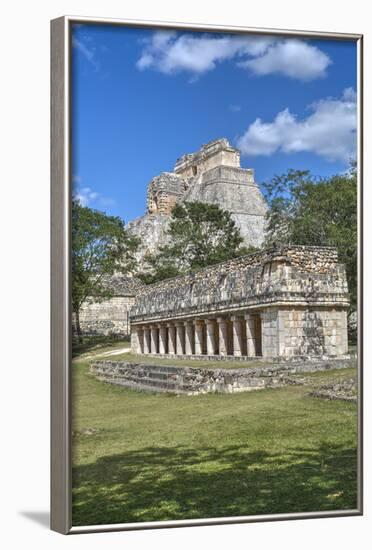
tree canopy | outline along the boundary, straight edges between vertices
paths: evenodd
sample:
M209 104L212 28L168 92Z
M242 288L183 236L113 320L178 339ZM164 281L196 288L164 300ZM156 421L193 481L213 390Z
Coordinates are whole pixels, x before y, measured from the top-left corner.
M82 305L91 297L96 301L111 297L110 291L105 283L105 279L119 269L129 272L135 268L135 258L134 254L138 245L138 239L128 234L125 229L123 220L119 217L109 216L102 212L81 205L75 198L72 204L72 307L76 316L77 330L80 337L79 313Z
M147 266L141 275L142 280L147 283L155 282L170 277L187 273L248 253L253 250L242 246L243 240L239 230L229 212L222 209L217 205L203 203L197 201L178 204L172 210L170 223L167 235L167 244L161 246L158 253L154 255L147 255L145 259Z
M308 171L288 170L285 174L276 176L268 183L264 184L264 188L269 205L267 234L266 245L270 246L275 243L322 246L335 246L338 250L340 261L345 264L352 306L355 310L357 298L357 183L356 168L353 164L347 173L326 178L316 178Z

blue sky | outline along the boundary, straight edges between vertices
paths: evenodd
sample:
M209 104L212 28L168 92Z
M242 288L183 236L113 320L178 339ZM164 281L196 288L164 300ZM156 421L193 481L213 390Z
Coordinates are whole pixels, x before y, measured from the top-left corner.
M206 33L157 31L100 25L76 25L73 29L72 68L73 169L75 189L82 203L121 217L127 222L144 213L146 188L151 179L163 171L171 171L177 158L183 154L196 151L203 143L223 137L242 150L241 162L243 167L254 169L259 184L291 168L311 170L316 175L325 176L344 171L355 152L356 108L356 45L351 42L324 40L305 40Z

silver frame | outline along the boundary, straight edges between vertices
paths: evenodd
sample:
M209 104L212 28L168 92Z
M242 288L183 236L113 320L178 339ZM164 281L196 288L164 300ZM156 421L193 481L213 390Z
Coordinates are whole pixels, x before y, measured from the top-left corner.
M363 135L362 117L363 105L363 34L286 30L167 22L67 16L51 20L51 529L63 534L179 527L205 525L226 524L363 515L363 360L362 247L362 219ZM355 510L228 517L188 520L97 525L73 527L71 511L71 467L71 334L70 263L71 227L70 207L71 203L71 80L70 71L71 43L71 26L75 23L115 25L151 29L173 29L195 31L264 34L353 41L357 43L358 59L357 72L358 136L358 356L358 479L358 506Z

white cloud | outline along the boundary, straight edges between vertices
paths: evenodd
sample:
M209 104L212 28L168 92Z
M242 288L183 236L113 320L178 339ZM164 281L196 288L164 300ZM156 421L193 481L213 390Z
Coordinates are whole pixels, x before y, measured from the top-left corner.
M326 76L326 69L330 65L331 61L329 57L316 47L297 39L288 39L270 45L263 55L239 63L240 66L251 70L256 74L261 76L271 74L280 74L300 80L307 81Z
M219 37L208 34L197 36L186 34L179 35L175 32L157 31L152 36L145 44L136 67L141 70L152 69L165 74L173 74L181 71L185 71L197 76L214 69L218 63L231 59L235 60L238 66L258 75L279 74L302 80L310 80L325 76L327 67L332 61L318 48L298 39L279 39L271 37L253 36L226 35Z
M91 188L87 186L82 187L81 184L82 180L80 176L74 175L72 179L73 185L73 195L74 199L78 201L82 206L91 206L95 204L101 207L110 207L116 205L116 201L109 197L103 196L99 193L95 191Z
M313 112L307 117L299 120L288 108L278 113L272 122L263 122L259 117L250 125L244 134L238 139L237 144L243 154L252 156L261 155L268 156L276 152L292 153L301 152L312 152L331 161L340 160L346 162L355 157L356 149L356 132L357 124L355 91L351 88L344 90L342 98L326 98L314 103L309 107Z
M78 188L74 190L74 198L83 206L87 206L96 200L99 196L99 194L91 189L90 187L81 187L83 188Z
M75 37L73 37L72 42L73 47L77 49L94 68L97 72L100 68L100 66L95 56L96 48L92 46L88 47L82 40L79 40Z

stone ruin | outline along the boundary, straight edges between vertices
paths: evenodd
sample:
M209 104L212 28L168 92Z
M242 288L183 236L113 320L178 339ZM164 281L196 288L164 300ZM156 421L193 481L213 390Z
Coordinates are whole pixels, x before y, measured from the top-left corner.
M140 238L141 243L137 257L140 263L146 252L155 253L159 245L166 242L171 212L175 204L187 201L199 201L218 205L229 212L239 228L246 245L260 247L264 241L265 219L267 206L258 186L254 179L253 169L244 169L240 167L240 152L229 144L228 139L219 139L202 146L200 150L195 153L184 155L176 161L173 172L164 172L152 179L147 189L146 211L145 215L129 223L127 227L130 232ZM129 313L141 284L138 279L118 273L106 283L113 292L113 297L103 301L96 301L93 295L83 306L80 315L80 323L84 335L107 335L128 336L130 331L129 322ZM73 329L76 333L74 319L73 318Z
M349 299L345 268L339 263L336 249L327 247L285 246L279 248L262 251L212 266L191 274L168 279L158 283L144 286L140 289L130 312L132 351L139 354L155 354L160 356L211 357L261 357L265 359L312 357L331 357L344 356L348 350L347 325L347 314Z
M250 246L259 247L263 244L265 232L265 216L268 208L254 177L254 171L250 169L243 169L240 165L240 151L229 144L226 138L213 141L202 146L200 150L194 153L184 155L176 161L173 172L164 172L152 179L148 186L147 193L147 207L145 215L132 221L128 225L129 231L142 239L138 257L140 261L146 253L156 253L159 245L166 243L166 233L169 226L170 214L175 204L187 201L199 201L204 203L215 204L230 212L239 229L246 245Z
M347 353L347 311L349 304L348 292L344 266L338 263L337 252L334 248L320 247L288 246L273 250L266 250L216 265L186 276L169 279L153 285L144 285L137 279L118 274L107 283L113 288L113 297L103 302L94 301L94 296L84 305L80 316L83 334L115 334L122 337L131 334L133 351L141 354L174 355L190 357L244 357L282 358L320 356L339 356ZM148 187L146 214L128 224L129 231L140 237L142 243L138 258L142 258L148 252L155 253L160 243L164 245L171 212L175 204L187 201L199 201L218 205L230 212L240 230L246 245L263 246L267 206L258 186L255 182L253 170L240 168L240 151L232 147L225 138L205 144L195 153L185 155L178 159L172 172L165 172L153 178Z
M129 312L135 301L135 297L139 290L144 285L139 279L118 273L108 278L105 283L111 295L111 297L99 302L93 295L82 307L80 313L80 323L82 334L87 336L104 335L108 335L121 337L128 336L130 332ZM73 316L72 323L73 333L76 334L76 326L75 317Z

